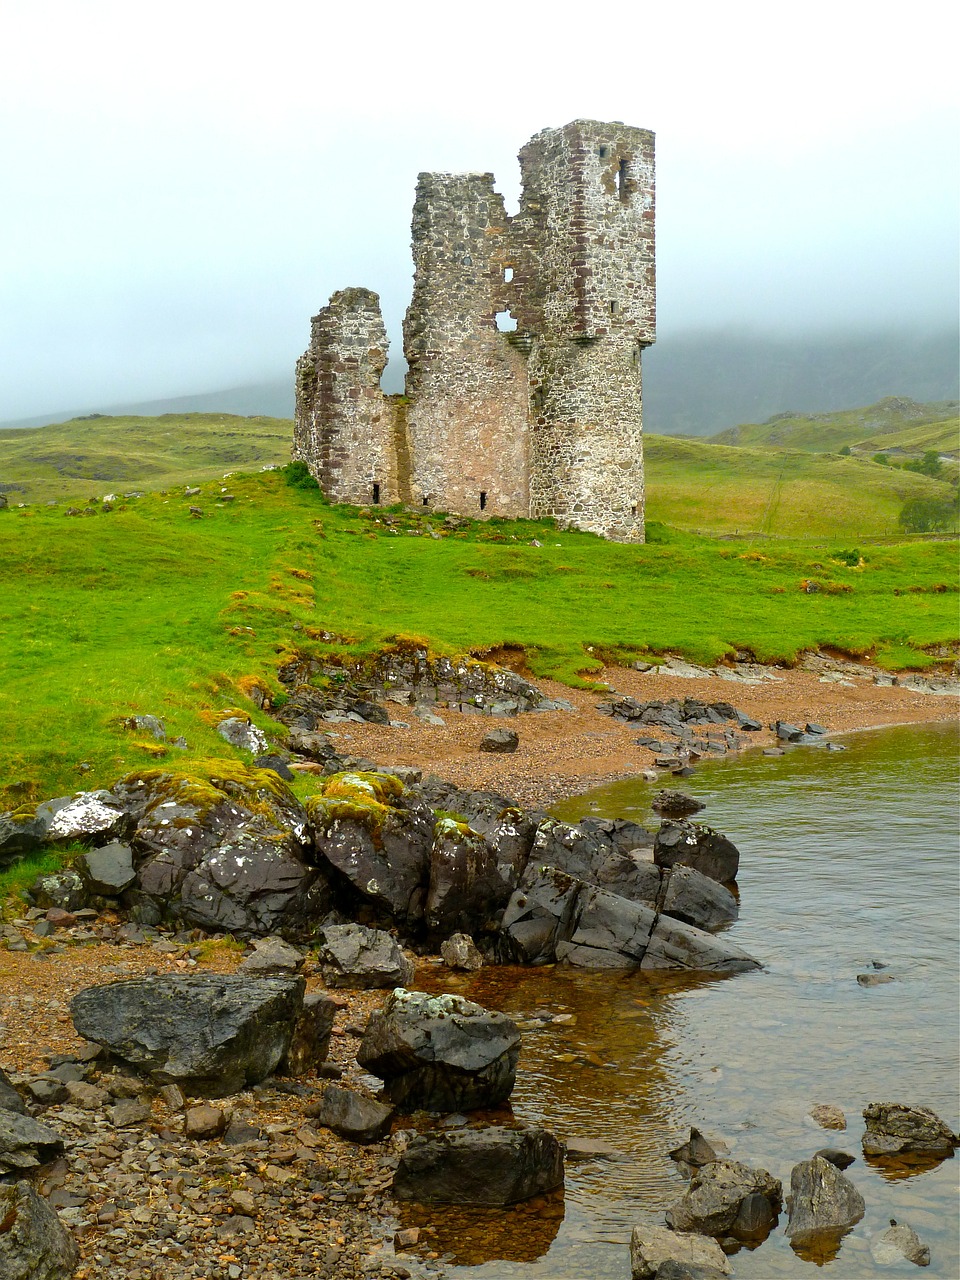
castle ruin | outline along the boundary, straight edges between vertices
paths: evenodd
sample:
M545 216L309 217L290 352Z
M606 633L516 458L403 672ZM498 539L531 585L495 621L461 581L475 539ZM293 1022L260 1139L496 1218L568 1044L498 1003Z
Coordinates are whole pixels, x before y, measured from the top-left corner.
M310 347L297 363L294 457L305 462L330 501L360 505L404 503L473 517L545 517L622 542L644 540L644 498L641 403L641 352L655 340L654 135L649 131L614 123L579 120L538 134L520 150L522 193L519 212L509 218L491 173L421 173L411 222L415 286L402 331L408 370L404 397L386 396L379 386L389 348L377 294L359 287L336 292L312 322ZM512 317L516 327L507 332L504 317Z

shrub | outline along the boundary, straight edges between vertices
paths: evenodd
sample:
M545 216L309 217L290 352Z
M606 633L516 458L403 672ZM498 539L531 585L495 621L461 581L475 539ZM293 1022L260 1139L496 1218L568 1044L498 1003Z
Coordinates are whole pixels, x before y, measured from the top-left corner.
M319 491L319 484L311 474L305 462L296 459L281 469L286 484L292 488L304 491Z
M958 504L956 498L946 499L923 497L911 499L904 504L899 516L899 524L906 532L921 533L947 531L956 527L958 519Z

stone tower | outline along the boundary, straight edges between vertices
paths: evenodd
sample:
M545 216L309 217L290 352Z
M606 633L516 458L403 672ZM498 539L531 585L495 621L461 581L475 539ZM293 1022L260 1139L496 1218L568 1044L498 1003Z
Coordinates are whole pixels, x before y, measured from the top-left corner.
M384 397L378 382L386 362L386 337L376 294L360 289L344 290L314 318L310 348L298 364L294 455L306 461L331 500L360 503L404 502L473 516L552 516L562 523L626 542L643 540L643 474L640 363L642 349L655 340L654 143L652 132L623 125L581 120L537 135L519 153L523 185L520 212L510 219L488 173L420 174L413 219L414 292L404 323L404 350L409 366L405 398ZM501 332L497 320L508 313L517 321L514 332Z

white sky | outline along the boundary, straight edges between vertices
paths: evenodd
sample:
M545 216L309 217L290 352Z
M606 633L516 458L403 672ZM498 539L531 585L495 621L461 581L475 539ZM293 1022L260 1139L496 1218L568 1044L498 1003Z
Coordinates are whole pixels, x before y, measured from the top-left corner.
M380 291L396 355L410 283L409 222L416 174L423 169L491 169L511 206L518 191L516 151L535 131L579 117L618 119L657 131L660 334L729 324L771 329L912 326L953 322L957 304L957 122L954 6L929 0L821 3L647 3L464 5L417 0L336 5L279 0L169 0L152 7L125 0L0 0L0 420L56 409L199 391L279 376L306 345L310 317L334 289L357 283Z

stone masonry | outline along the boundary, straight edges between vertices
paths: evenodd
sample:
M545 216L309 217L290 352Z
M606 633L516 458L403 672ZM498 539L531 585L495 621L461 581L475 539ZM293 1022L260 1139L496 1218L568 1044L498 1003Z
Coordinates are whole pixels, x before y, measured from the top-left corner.
M361 505L402 503L471 516L542 516L619 541L642 541L644 496L640 366L642 349L655 341L654 140L651 132L621 124L580 120L536 135L520 152L522 195L518 214L508 217L491 173L421 173L413 213L414 290L404 323L404 353L409 366L404 397L385 396L379 384L387 358L387 341L377 295L359 287L336 293L312 322L311 345L298 364L294 456L306 462L330 500ZM516 321L513 331L501 331L505 315Z

